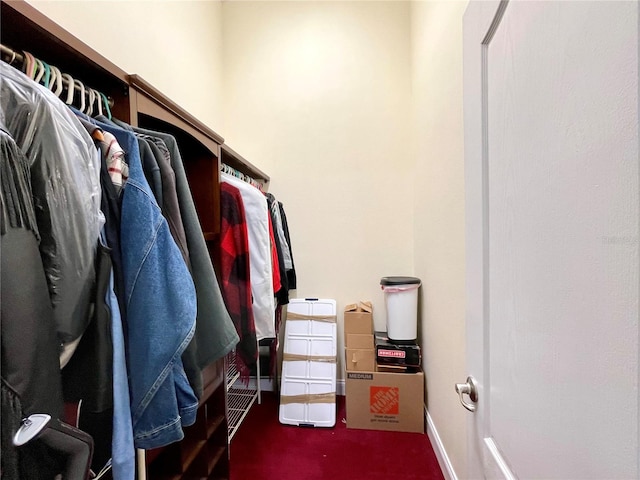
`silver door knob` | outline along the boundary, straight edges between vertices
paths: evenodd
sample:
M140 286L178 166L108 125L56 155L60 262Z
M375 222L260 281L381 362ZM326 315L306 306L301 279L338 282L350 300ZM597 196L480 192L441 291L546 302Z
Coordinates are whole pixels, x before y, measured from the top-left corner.
M455 384L455 389L459 396L460 401L465 408L471 412L475 412L476 408L476 404L478 401L478 391L476 382L473 377L469 376L467 379L466 383L459 383ZM472 403L466 402L463 395L468 395Z

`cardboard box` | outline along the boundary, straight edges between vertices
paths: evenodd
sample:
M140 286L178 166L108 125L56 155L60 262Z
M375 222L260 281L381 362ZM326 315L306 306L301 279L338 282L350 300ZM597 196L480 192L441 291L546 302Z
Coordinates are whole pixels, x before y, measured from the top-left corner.
M345 338L347 334L373 334L373 311L371 302L359 302L361 303L346 305L344 313L344 328Z
M347 371L371 371L375 370L375 351L372 349L348 349L345 350L345 367Z
M424 372L412 373L399 373L346 371L346 412L347 428L411 432L424 433Z
M371 334L362 334L346 333L346 339L345 344L346 348L357 349L374 349L374 336Z

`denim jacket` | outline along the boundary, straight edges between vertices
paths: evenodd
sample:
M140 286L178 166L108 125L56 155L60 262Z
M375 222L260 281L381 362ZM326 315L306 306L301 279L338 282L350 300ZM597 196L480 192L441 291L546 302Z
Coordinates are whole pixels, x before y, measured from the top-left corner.
M135 446L144 449L156 448L183 439L182 426L194 424L198 401L184 373L181 356L194 334L196 314L196 293L191 276L143 173L136 137L131 132L99 122L100 127L113 134L128 155L129 178L123 191L121 217L121 243L127 314L125 335L128 357L128 370L131 393L131 409Z
M183 358L188 375L190 370L192 374L190 378L200 376L200 371L232 350L238 342L239 338L225 305L202 231L190 189L183 161L175 138L168 134L137 128L132 131L159 138L164 142L170 153L171 166L175 173L176 188L192 269L192 274L197 294L197 311L196 330L193 343L197 345L195 365L191 362L191 369L187 368L188 356ZM131 132L132 127L113 119L116 124ZM192 384L195 391L199 386ZM196 369L198 375L193 375Z

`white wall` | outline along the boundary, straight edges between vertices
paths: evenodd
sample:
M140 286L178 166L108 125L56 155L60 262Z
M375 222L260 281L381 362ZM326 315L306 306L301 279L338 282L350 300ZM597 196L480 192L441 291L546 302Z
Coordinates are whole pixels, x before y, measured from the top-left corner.
M414 238L415 274L423 280L421 303L421 332L427 390L428 409L459 478L466 478L466 412L459 403L454 388L454 383L464 381L467 376L465 364L465 257L463 111L462 48L462 18L467 2L448 1L438 2L413 1L411 5L413 114L414 118L415 190Z
M128 73L138 74L218 133L223 121L222 100L222 74L221 55L222 51L221 2L188 0L174 1L141 1L137 0L119 1L55 1L27 0L35 7L78 38Z
M223 2L225 122L224 136L231 146L272 175L270 190L284 203L290 226L298 279L297 297L313 296L337 299L339 311L349 302L371 299L374 303L374 318L379 328L384 328L384 305L379 283L381 276L413 273L413 202L412 161L410 155L410 65L409 4L404 2Z

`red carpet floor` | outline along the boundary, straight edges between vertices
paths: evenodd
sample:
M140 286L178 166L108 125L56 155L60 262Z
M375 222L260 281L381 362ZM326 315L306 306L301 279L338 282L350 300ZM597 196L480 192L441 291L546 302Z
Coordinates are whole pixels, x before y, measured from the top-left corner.
M337 421L335 428L305 428L281 425L278 419L278 400L275 394L267 392L262 395L262 405L254 405L235 435L231 444L231 480L374 480L378 479L425 480L439 480L444 479L427 435L423 434L347 429L345 423L345 404L343 396L338 397Z

